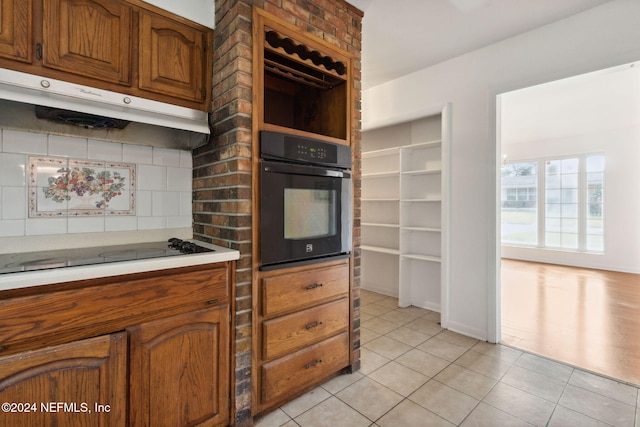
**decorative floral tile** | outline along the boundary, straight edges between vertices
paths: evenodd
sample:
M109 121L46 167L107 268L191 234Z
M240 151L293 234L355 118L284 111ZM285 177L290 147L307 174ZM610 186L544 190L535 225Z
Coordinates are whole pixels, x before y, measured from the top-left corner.
M29 217L52 217L106 215L135 215L135 190L136 168L135 164L48 157L29 157Z

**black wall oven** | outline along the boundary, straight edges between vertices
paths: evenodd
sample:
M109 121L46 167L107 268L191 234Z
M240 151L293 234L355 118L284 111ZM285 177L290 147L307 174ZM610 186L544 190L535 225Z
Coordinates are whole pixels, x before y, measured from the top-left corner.
M279 133L262 131L261 136L260 213L260 247L261 269L267 270L322 261L328 258L348 257L352 243L352 217L351 148L343 145Z

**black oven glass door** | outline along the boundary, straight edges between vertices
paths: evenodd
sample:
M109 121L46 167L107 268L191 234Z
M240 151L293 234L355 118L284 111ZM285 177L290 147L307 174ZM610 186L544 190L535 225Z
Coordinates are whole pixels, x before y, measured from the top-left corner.
M263 161L261 171L260 224L261 246L261 261L263 265L286 263L345 253L351 250L351 232L350 228L351 204L351 178L349 172L318 167Z

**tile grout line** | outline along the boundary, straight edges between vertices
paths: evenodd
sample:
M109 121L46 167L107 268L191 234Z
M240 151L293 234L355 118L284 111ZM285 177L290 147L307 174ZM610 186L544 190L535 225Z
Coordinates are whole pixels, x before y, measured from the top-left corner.
M516 365L517 361L525 354L530 354L534 356L540 357L551 362L558 363L564 366L571 368L571 372L567 381L563 381L563 387L562 392L559 397L557 401L553 401L537 395L531 393L516 386L511 386L520 391L530 394L535 397L542 399L553 404L553 410L550 415L547 424L549 423L558 406L562 406L564 409L564 406L560 404L560 401L565 392L570 380L572 375L578 368L572 366L564 363L539 356L519 349L513 348L515 351L521 352L517 359L512 362L508 362L510 367L505 371L491 388L482 398L478 400L478 404L468 413L465 419L483 402L488 405L491 406L500 411L508 414L508 413L485 402L484 400L489 393L494 389L496 385L500 383L507 384L502 381L512 367L520 365ZM479 343L483 341L479 340L473 346L469 348L462 354L453 361L446 360L449 364L431 377L427 382L432 381L440 382L434 378L440 373L449 367L454 364L464 369L466 369L483 376L491 379L482 373L471 370L464 366L460 365L456 363L459 359L472 350L478 353L482 354L482 356L491 357L496 359L503 360L502 358L489 354L474 350L472 349ZM436 334L428 338L419 344L410 348L415 349L422 351L421 349L418 349L419 346L441 334L441 333L447 329L443 329L443 330ZM546 373L537 371L524 366L520 366L521 368L534 373L545 376L550 376ZM612 379L605 376L594 373L585 370L581 370L595 375L604 378L620 383L624 383L618 380ZM624 404L624 402L622 402L609 396L604 395L591 390L585 389L581 387L575 386L584 390L592 392L596 394L600 394L601 396L610 398ZM378 318L390 311L372 317L374 318ZM509 415L513 416L522 421L527 422L527 421L519 417L509 414ZM636 393L640 393L635 385L629 384L636 389ZM406 323L393 330L396 330L407 325ZM638 412L638 405L636 400L636 416ZM595 420L597 420L585 414L580 414ZM392 331L385 333L379 336L385 336ZM367 349L377 354L381 354L374 351L375 350ZM423 318L427 316L427 314L423 315L418 318ZM463 391L460 392L466 395L471 396ZM504 346L507 348L511 348L513 347L508 346ZM381 368L383 366L379 366L376 370ZM446 384L440 383L448 387ZM374 302L369 304L376 304ZM394 339L390 337L386 338ZM407 399L408 397L404 398Z
M362 312L369 318L361 323L361 328L365 329L379 336L369 339L365 344L361 343L359 347L388 360L381 365L376 367L369 373L363 373L361 378L341 388L334 393L328 390L323 388L330 396L317 403L293 419L285 413L289 419L297 425L301 425L295 419L313 408L332 397L334 397L351 409L362 416L370 423L370 427L375 425L383 418L405 401L409 401L441 419L452 422L417 403L411 400L409 397L426 384L432 381L468 396L478 401L473 407L465 416L458 425L463 424L483 402L484 403L494 409L529 424L530 422L485 402L486 397L492 392L498 384L503 384L525 393L553 404L553 408L546 423L548 425L551 421L559 406L593 420L601 421L588 415L575 411L560 404L560 401L565 394L572 377L577 370L633 387L636 391L635 414L635 419L631 421L638 427L636 420L638 419L640 396L639 398L640 390L636 385L630 384L626 384L618 380L571 366L565 363L546 358L529 352L500 344L496 346L501 346L506 349L512 349L520 353L518 357L511 361L507 358L503 358L497 355L482 351L478 348L474 350L483 341L478 340L453 360L443 359L439 356L419 348L418 348L434 338L444 341L450 344L459 346L459 343L452 342L441 337L437 338L448 330L443 328L435 334L429 336L424 340L416 344L404 342L388 335L403 328L413 331L421 332L406 325L420 319L424 319L440 326L439 322L431 321L431 311L428 310L423 314L416 316L412 319L399 324L392 320L382 317L396 310L402 310L402 307L391 308L383 304L389 304L388 302L380 304L377 302L382 302L387 298L394 298L390 297L382 296L374 301L369 301L362 304L361 309L371 305L375 305L376 314L366 313L366 309ZM404 365L396 360L412 350L417 350L447 362L446 366L429 376L425 382L406 396L397 392L384 384L370 377L370 375L390 364L390 362L395 362L412 371L423 375L425 374L413 368ZM528 372L547 377L552 377L549 372L536 370L530 367L517 364L524 355L530 355L545 360L565 366L571 369L570 373L567 380L563 382L562 390L556 402L537 395L519 387L503 382L507 374L516 366ZM382 415L373 421L354 407L341 399L336 395L339 393L366 378L389 390L403 397L399 402L392 406ZM496 382L479 399L467 393L469 392L458 390L434 378L439 375L445 370L453 365L492 380ZM481 356L499 360L508 364L508 368L496 379L457 363L463 356L468 354L472 350ZM407 345L408 349L400 354L392 358L386 356L373 349L366 347L367 343L372 342L381 337ZM379 333L375 329L366 327L366 321L376 319L392 324L396 327L384 333ZM588 389L572 384L576 387L589 392L603 396L623 404L625 403L609 396L598 393L592 389ZM407 311L406 314L412 314Z

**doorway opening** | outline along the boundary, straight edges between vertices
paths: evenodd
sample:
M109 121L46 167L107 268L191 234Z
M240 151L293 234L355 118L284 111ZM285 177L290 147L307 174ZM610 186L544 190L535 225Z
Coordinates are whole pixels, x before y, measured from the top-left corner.
M633 336L640 327L640 230L640 182L636 172L640 159L640 64L634 63L498 95L498 147L501 170L499 175L500 261L501 283L499 293L502 343L634 384L640 384L640 347Z

